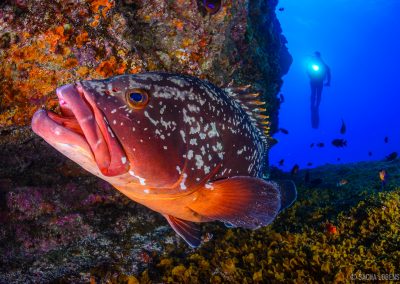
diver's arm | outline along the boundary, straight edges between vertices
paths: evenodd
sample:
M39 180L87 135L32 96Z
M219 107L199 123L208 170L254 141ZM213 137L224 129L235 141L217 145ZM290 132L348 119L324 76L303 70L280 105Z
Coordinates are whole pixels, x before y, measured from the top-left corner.
M325 65L326 67L326 71L327 71L326 75L327 81L325 85L328 86L330 86L331 78L331 72L329 66Z

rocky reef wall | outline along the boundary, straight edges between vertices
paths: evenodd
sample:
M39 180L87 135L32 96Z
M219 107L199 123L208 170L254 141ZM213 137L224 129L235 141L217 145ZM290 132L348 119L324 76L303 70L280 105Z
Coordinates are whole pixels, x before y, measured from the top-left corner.
M90 175L60 154L31 132L29 125L32 114L41 106L58 111L54 89L58 86L80 80L147 71L163 71L190 74L208 80L221 87L233 81L235 85L249 85L261 93L270 117L271 131L276 128L279 103L276 97L282 83L281 76L288 71L291 62L275 11L276 1L223 1L220 9L212 14L204 8L204 1L186 0L169 1L165 0L55 0L7 0L0 2L0 242L0 283L37 283L57 281L74 283L96 281L97 274L107 279L109 271L116 271L118 275L138 275L156 264L154 257L171 253L186 253L188 249L159 215L135 203L118 193L107 184Z
M209 80L219 86L224 86L233 80L235 85L251 84L256 90L261 92L267 104L267 111L271 118L272 129L276 127L277 113L280 106L276 96L282 83L281 76L286 73L291 63L291 58L285 45L286 41L282 34L275 12L277 0L261 1L223 1L219 10L212 14L204 8L204 1L130 0L70 0L64 1L32 0L7 0L0 3L0 126L19 125L28 125L33 112L42 105L51 108L56 108L54 89L63 84L90 78L102 78L120 74L148 71L163 71L189 74Z

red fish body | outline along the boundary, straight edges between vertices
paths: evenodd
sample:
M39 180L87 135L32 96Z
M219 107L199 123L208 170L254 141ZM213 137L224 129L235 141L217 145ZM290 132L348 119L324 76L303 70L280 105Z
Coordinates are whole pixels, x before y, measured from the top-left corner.
M128 197L164 215L173 228L192 246L199 246L201 238L200 230L194 222L204 222L218 220L236 226L253 229L269 224L280 211L292 203L296 197L295 184L286 182L282 186L262 179L267 161L267 139L262 128L263 123L258 101L248 99L249 95L240 96L231 89L222 90L209 83L189 76L159 73L145 73L133 75L124 75L102 80L83 81L58 88L57 93L60 103L61 115L41 110L37 111L32 120L32 129L55 148L90 172L107 181Z

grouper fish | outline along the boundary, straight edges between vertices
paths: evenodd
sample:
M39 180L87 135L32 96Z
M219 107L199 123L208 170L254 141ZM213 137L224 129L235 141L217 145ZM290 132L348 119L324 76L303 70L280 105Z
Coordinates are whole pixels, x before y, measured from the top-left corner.
M262 178L268 162L268 137L263 131L266 116L260 113L266 110L259 107L262 103L254 98L255 94L248 93L245 88L219 88L208 82L187 75L160 73L143 73L128 75L122 75L102 80L89 80L61 86L56 91L60 106L60 114L42 109L38 110L32 118L32 129L53 147L88 171L113 185L118 190L131 199L163 215L174 230L193 248L201 244L200 222L221 221L230 226L254 229L270 224L281 210L293 203L297 195L293 182L287 181L276 183Z

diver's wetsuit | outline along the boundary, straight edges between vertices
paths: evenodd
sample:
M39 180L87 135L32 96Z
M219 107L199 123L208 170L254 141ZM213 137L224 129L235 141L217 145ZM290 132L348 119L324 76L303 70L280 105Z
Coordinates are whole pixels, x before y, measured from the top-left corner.
M323 88L323 80L310 80L311 92L311 120L312 128L316 128L315 129L319 127L319 106L321 101L321 97Z
M308 74L310 78L311 94L311 120L312 128L318 129L319 125L319 106L321 101L324 79L327 78L327 85L329 85L331 77L330 73L330 69L319 57L315 62L319 67L319 71L312 70L308 70Z

